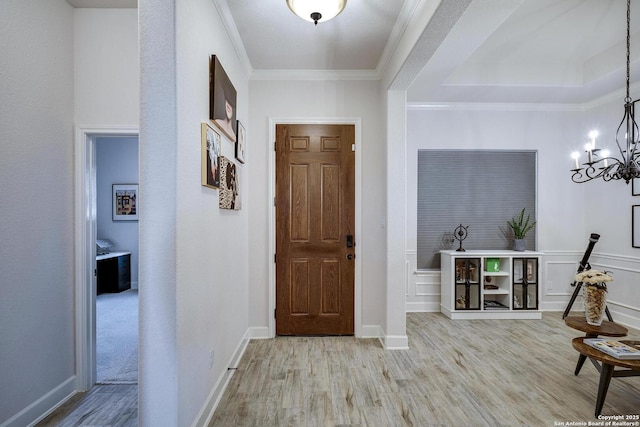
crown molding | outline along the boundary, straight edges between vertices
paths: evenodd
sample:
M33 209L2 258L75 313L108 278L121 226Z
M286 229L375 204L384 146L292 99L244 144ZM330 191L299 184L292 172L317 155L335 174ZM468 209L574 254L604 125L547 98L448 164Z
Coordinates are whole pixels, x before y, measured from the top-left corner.
M405 32L414 13L420 1L421 0L405 0L402 8L385 46L385 47L376 67L376 71L379 80L381 78L388 66L392 56Z
M626 88L622 88L612 92L595 99L588 101L583 104L586 110L589 110L611 102L618 101L624 101L626 94ZM630 84L630 94L637 93L640 91L640 82L635 82L637 83Z
M517 111L551 111L566 112L585 111L584 104L537 103L475 103L453 102L407 102L407 110L420 111Z
M453 110L466 111L545 111L572 112L588 111L615 101L623 101L626 94L625 89L621 88L600 97L581 103L477 103L455 102L407 102L407 110L420 111L455 111ZM640 81L630 85L630 93L636 93L640 92Z
M249 78L253 72L253 68L232 15L228 5L227 0L214 0L213 2L216 9L221 17L226 32L230 39L239 60L245 72L246 77Z
M374 70L253 70L250 76L250 80L330 80L379 80L378 73Z

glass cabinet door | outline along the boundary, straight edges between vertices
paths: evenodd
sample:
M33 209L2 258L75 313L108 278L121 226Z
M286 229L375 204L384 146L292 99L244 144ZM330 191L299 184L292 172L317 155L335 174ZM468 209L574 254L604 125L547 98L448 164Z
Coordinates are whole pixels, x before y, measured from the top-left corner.
M480 258L455 258L455 310L479 310L480 308Z
M538 310L538 258L513 258L513 310Z

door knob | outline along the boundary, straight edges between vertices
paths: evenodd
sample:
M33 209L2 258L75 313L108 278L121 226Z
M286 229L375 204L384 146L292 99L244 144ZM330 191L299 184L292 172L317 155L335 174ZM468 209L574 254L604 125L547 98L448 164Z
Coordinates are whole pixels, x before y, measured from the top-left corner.
M349 260L351 260L355 258L356 257L352 254L350 253L346 255L346 258Z

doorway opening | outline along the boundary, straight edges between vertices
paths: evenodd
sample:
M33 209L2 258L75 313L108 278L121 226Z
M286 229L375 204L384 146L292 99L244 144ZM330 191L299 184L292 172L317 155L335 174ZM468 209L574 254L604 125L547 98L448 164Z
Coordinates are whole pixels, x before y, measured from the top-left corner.
M97 257L96 336L96 384L137 384L138 374L138 224L137 217L138 175L138 136L118 136L96 137L96 230L99 253Z
M135 374L135 379L128 380L123 378L122 383L130 383L137 382L137 335L138 331L137 310L137 221L133 240L123 237L122 230L110 228L113 218L111 214L114 195L113 184L137 184L138 144L138 129L116 127L112 128L76 128L75 152L76 248L76 375L77 381L76 388L81 391L89 390L98 382L117 382L117 377L110 381L106 377L100 380L97 375L97 316L108 313L98 306L98 274L101 278L105 275L99 270L97 241L100 232L100 240L107 240L113 244L112 249L119 252L129 252L130 269L126 269L122 262L115 262L124 270L129 272L129 278L123 277L108 278L105 283L109 283L114 280L123 281L129 286L127 291L135 300L135 313L130 313L126 322L130 334L135 334L133 339L128 339L135 344L135 356L128 356L128 367L135 366L135 372L129 372L129 378ZM120 153L118 162L112 161L111 166L102 166L102 173L98 173L99 159L99 153L105 146L107 153L123 143L129 145L127 153ZM119 178L115 176L126 164L135 164L135 171L129 170L130 175ZM114 179L128 181L128 182L108 182ZM112 153L108 155L118 158L118 154ZM115 319L123 315L113 314ZM116 343L112 348L119 349ZM105 296L112 293L104 291ZM115 305L124 306L123 302ZM129 367L125 371L132 371Z

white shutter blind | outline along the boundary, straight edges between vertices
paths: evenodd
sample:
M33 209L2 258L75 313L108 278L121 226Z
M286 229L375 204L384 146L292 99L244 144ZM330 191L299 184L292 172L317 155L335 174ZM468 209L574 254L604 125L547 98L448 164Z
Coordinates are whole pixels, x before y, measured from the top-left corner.
M518 214L524 207L534 222L536 211L536 185L537 151L477 150L418 150L417 241L417 267L421 269L440 268L439 250L444 249L458 249L458 241L451 242L455 228L460 225L468 226L468 236L463 242L463 249L511 249L513 236L507 221ZM527 250L536 250L535 228L526 235Z

